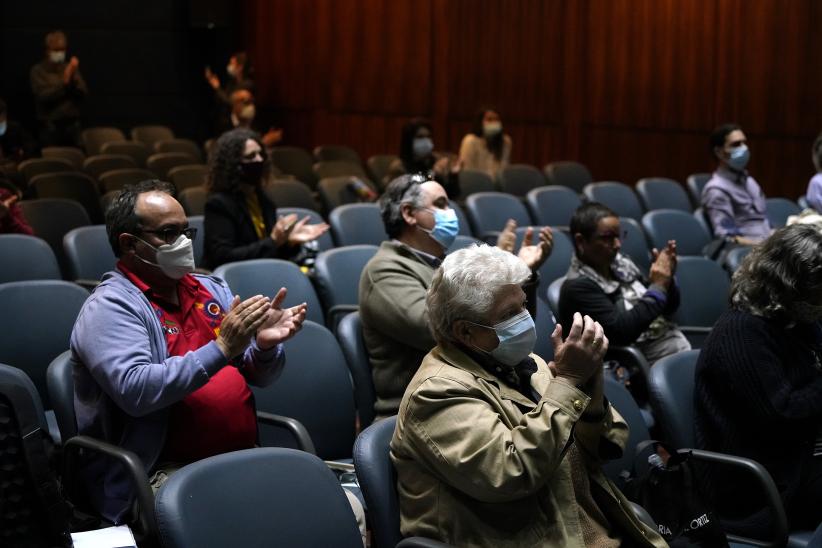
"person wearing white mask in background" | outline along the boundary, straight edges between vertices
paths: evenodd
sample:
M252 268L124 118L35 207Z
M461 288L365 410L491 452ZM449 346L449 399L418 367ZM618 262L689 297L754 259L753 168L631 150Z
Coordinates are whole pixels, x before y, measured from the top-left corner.
M483 108L477 112L471 134L466 134L461 143L459 156L463 169L483 171L493 178L497 177L500 171L509 164L512 144L511 137L503 133L503 126L499 114L493 109Z
M718 238L724 238L729 244L752 245L759 243L770 235L772 231L766 212L766 197L755 179L749 175L746 169L750 156L746 135L737 124L728 123L717 127L711 134L709 144L712 155L718 160L719 166L703 189L701 196L701 204L712 225L714 235Z
M635 516L626 497L603 475L602 462L621 456L629 436L628 425L605 398L602 359L610 344L599 323L575 313L571 326L557 326L551 335L556 354L551 364L532 352L538 335L521 285L531 276L528 267L511 254L485 244L458 250L446 257L430 284L425 305L436 346L426 355L403 396L389 452L396 471L402 536L422 536L457 546L492 547L553 546L614 548L620 546L665 547L664 539Z
M300 330L306 314L306 303L289 308L280 307L287 291L283 287L272 297L259 295L240 301L222 280L194 273L192 241L198 235L190 226L181 205L173 198L171 184L150 179L124 189L105 213L109 241L118 260L115 270L106 273L79 313L71 337L78 431L137 453L155 489L174 471L187 463L224 452L253 447L257 444L257 427L253 396L247 384L265 385L273 381L286 362L282 344ZM117 464L99 456L88 456L82 474L92 504L107 519L118 524L132 520L133 486Z
M435 152L435 145L431 123L423 118L414 118L404 125L401 132L400 149L399 157L392 162L388 169L388 173L382 182L384 187L396 178L404 174L418 175L427 180L435 180L444 188L450 198L456 198L459 194L459 173L462 167L461 162L449 155Z
M359 286L359 306L365 343L369 356L377 399L374 409L378 418L383 418L397 413L402 394L426 353L436 345L431 333L425 308L425 296L435 272L458 234L459 222L455 212L450 206L445 190L438 182L415 175L402 175L389 184L379 201L385 230L391 240L382 243L379 250L363 269ZM537 271L550 254L552 247L552 232L544 227L535 238L533 229L527 230L517 256L532 274L524 287L535 313L536 290L539 279ZM513 227L505 230L513 235ZM505 250L514 249L511 243Z
M40 127L40 140L42 146L79 146L81 128L80 115L80 106L88 91L87 86L79 70L79 60L75 55L67 59L67 40L63 31L57 30L47 34L45 38L45 58L30 69L30 84L35 100L36 114Z

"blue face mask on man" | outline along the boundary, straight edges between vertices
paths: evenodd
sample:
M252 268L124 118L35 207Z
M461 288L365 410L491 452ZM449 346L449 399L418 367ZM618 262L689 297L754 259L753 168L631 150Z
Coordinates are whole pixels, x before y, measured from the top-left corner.
M446 250L453 244L459 231L459 222L456 213L453 209L426 209L433 213L435 224L433 229L427 229L420 227L420 229L426 232Z
M732 148L729 154L728 163L732 168L738 171L743 171L749 162L750 156L750 151L746 145L742 144L742 145Z
M524 310L518 314L493 326L485 326L481 324L475 324L494 330L499 341L498 346L489 352L483 351L499 362L512 367L522 361L533 351L536 341L536 331L534 322L528 310Z

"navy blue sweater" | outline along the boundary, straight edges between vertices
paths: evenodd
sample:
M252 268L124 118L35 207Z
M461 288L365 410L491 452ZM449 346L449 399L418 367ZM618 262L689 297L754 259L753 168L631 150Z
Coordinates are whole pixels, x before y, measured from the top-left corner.
M751 458L763 464L772 475L789 512L802 488L803 473L812 459L813 443L822 420L822 373L818 368L814 350L819 351L818 326L806 324L787 329L783 323L733 309L724 313L716 323L702 350L696 367L695 402L695 430L697 447ZM721 509L733 508L739 517L756 513L764 507L749 476L722 469L720 482L718 472L708 473L706 488Z

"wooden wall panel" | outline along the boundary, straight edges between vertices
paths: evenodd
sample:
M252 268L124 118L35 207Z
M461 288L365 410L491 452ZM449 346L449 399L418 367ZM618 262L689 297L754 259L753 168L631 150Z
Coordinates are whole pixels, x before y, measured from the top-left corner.
M551 160L574 159L588 163L596 178L632 182L644 176L667 176L682 180L690 173L714 168L706 144L709 132L716 124L733 119L745 127L754 153L750 169L769 195L799 196L812 172L808 150L822 123L822 3L812 0L694 0L688 3L675 0L421 0L413 3L384 0L253 0L245 4L247 47L257 61L256 79L261 105L276 109L290 143L310 148L319 143L347 143L364 155L398 150L400 126L416 114L432 119L437 149L456 151L479 105L495 105L514 144L512 160L541 166Z
M585 60L589 109L585 121L595 125L678 130L709 129L712 122L710 114L714 103L716 62L713 54L716 13L713 2L682 2L678 0L594 0L587 4L587 52Z

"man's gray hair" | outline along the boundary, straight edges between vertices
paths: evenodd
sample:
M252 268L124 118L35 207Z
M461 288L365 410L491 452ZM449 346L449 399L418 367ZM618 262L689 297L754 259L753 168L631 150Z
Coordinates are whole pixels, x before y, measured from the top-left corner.
M521 285L530 277L531 273L527 265L515 255L492 246L482 244L464 248L448 255L435 273L427 295L426 303L430 330L438 342L456 342L452 332L452 326L456 320L462 319L484 324L496 297L502 287L511 284Z
M423 206L424 200L420 184L426 180L416 175L403 175L394 179L386 188L379 201L382 219L387 233L390 238L396 238L400 235L405 224L401 210L402 204L409 203L416 210Z

